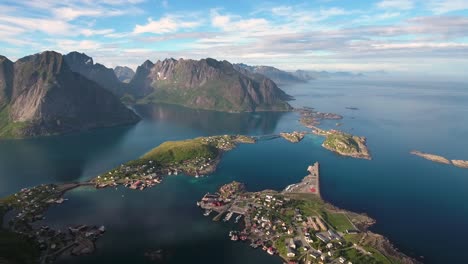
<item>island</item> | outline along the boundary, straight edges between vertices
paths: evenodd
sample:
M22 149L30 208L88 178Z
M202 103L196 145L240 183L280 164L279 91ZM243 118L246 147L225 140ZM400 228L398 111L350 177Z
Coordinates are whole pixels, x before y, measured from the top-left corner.
M171 141L165 142L147 153L140 158L129 162L99 176L91 181L99 188L121 185L133 189L138 189L142 190L148 187L151 187L161 182L163 176L182 173L190 176L199 177L211 173L215 171L223 153L234 149L238 144L243 143L252 144L256 142L255 138L241 135L224 135L222 136L198 137L198 138L179 141Z
M310 128L314 128L315 126L319 125L321 121L326 119L333 120L340 120L344 118L340 115L332 113L325 113L316 111L312 108L308 107L303 107L295 110L300 113L300 123L306 127Z
M312 133L325 137L325 140L322 145L324 148L341 155L356 158L371 160L372 158L366 144L366 138L353 135L337 130L332 129L330 130L324 130L314 126Z
M415 155L434 162L449 165L453 165L457 167L464 168L468 168L468 160L449 160L448 158L438 155L423 152L415 150L414 150L409 153Z
M468 168L468 160L451 160L452 164L458 167L463 168Z
M304 178L302 182L290 185L281 192L270 190L255 192L247 192L244 183L234 182L221 186L218 193L212 194L208 193L197 203L204 211L205 217L215 212L214 221L222 220L227 223L233 219L238 225L238 230L229 231L229 238L233 241L248 241L253 248L260 248L272 255L278 255L287 263L417 263L417 261L396 250L388 239L380 235L373 233L367 229L376 222L367 216L337 208L321 199L319 187L319 163L308 167L309 175Z
M426 153L414 150L410 152L412 154L423 158L431 161L439 163L446 164L450 165L452 163L448 159L442 156Z
M284 132L279 134L280 136L289 141L292 143L297 143L301 141L305 136L308 133L306 132L299 132L295 131L290 133L286 133Z
M324 148L343 156L370 160L372 158L366 144L366 138L349 134L335 129L327 130L321 129L316 126L320 124L320 121L326 119L335 120L339 120L343 118L341 115L330 113L324 113L316 111L313 108L307 107L296 109L301 115L300 122L304 126L312 129L312 133L317 135L324 136L325 140L322 145ZM336 126L341 126L341 123L336 123Z

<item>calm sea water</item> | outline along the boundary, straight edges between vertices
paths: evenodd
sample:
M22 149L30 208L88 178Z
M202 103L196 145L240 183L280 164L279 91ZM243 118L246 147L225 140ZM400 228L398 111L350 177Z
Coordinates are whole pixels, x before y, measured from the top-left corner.
M133 191L121 188L100 190L85 188L73 190L65 195L71 200L59 206L52 207L47 215L47 223L58 228L74 224L104 224L109 232L98 241L98 251L90 256L61 260L65 262L90 263L114 262L119 263L149 263L143 254L150 250L163 249L165 259L159 263L281 263L281 261L243 243L234 243L228 240L227 233L233 227L224 223L212 223L195 205L195 201L208 191L214 191L222 184L235 180L246 182L249 190L280 189L303 178L306 166L318 160L322 165L321 192L326 200L340 207L368 214L378 221L373 230L386 236L404 252L415 257L424 256L425 263L464 263L465 239L468 235L468 170L430 162L408 154L413 149L440 154L452 159L468 159L468 85L460 83L386 82L359 80L321 80L302 85L283 87L287 92L296 97L293 106L311 106L318 110L338 113L344 116L342 129L366 137L374 159L370 161L340 157L321 148L322 138L311 135L296 145L281 139L260 142L254 145L243 145L225 155L217 172L208 177L196 179L180 175L167 178L160 186L144 191ZM19 141L0 141L0 196L12 193L23 187L44 183L73 181L88 179L113 167L139 156L164 141L191 138L196 136L235 133L258 135L305 129L298 124L296 113L229 114L185 109L180 107L159 105L143 107L136 109L146 119L134 126L97 130L79 134ZM336 122L324 122L323 127L334 127ZM356 107L360 110L350 110L345 107Z

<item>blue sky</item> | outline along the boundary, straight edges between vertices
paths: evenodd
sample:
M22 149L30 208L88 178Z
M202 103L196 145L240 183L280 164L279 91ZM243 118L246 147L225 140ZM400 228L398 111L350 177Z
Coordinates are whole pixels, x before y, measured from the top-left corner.
M198 59L208 57L257 65L272 65L286 70L305 69L364 71L385 70L390 72L435 73L458 75L465 75L468 68L468 0L371 0L258 1L237 0L233 1L119 0L84 1L72 0L45 0L39 1L3 0L0 4L0 54L15 60L24 56L46 50L55 50L64 54L76 50L92 56L95 61L110 67L125 65L135 68L147 59L155 61L169 57Z

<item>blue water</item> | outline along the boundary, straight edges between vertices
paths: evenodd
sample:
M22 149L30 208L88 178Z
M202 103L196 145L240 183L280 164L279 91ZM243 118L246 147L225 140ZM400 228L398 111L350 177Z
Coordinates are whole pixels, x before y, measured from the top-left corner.
M220 223L212 223L194 206L195 200L208 191L214 191L221 184L234 180L245 182L249 190L281 189L305 176L305 168L316 160L321 163L321 192L324 199L342 208L366 213L378 221L372 230L387 236L402 251L414 257L424 256L424 263L464 263L464 239L468 234L468 208L465 204L468 199L468 170L434 163L409 154L414 149L443 155L451 159L468 159L468 86L462 83L382 82L359 80L321 80L302 85L282 87L290 94L296 97L293 106L311 106L318 110L338 113L344 116L340 129L367 137L373 161L344 158L322 149L320 136L308 135L301 143L293 144L281 139L260 142L254 145L243 145L225 155L217 172L205 178L197 179L181 176L168 178L163 184L143 192L120 189L97 190L77 189L67 194L68 203L51 208L46 219L51 225L64 226L76 223L105 224L109 231L99 242L97 254L63 261L98 263L104 261L142 263L148 261L142 256L146 250L163 248L167 254L164 263L204 262L209 263L282 263L278 260L244 244L228 242L226 234L231 227ZM304 129L297 121L297 113L279 113L231 114L192 110L171 106L156 106L137 109L146 119L135 126L97 130L78 134L29 140L0 142L0 195L16 192L20 188L46 182L61 182L88 179L126 161L137 157L164 141L207 135L234 133L257 135ZM323 127L335 127L336 121L323 122ZM360 110L350 110L345 107L358 107Z

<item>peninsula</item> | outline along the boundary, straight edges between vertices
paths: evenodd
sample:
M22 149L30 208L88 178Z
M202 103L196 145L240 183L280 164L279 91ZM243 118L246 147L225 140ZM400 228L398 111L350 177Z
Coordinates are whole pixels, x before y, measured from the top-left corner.
M442 156L428 153L426 153L419 151L414 150L409 153L415 155L434 162L450 165L453 165L462 168L468 168L468 160L450 160Z
M140 158L129 162L118 167L92 180L98 188L121 185L122 184L126 187L143 190L147 187L151 187L161 182L163 176L182 173L191 176L197 177L211 173L215 171L223 153L234 149L238 144L243 143L251 144L256 142L253 137L238 135L226 135L220 136L201 137L193 139L178 141L171 141L165 142L147 153Z
M239 230L230 231L229 236L232 241L250 241L250 245L254 248L261 248L271 255L278 255L287 263L418 263L397 250L385 237L371 232L368 229L375 221L367 216L340 209L322 200L320 196L319 185L319 163L308 167L309 175L305 177L301 183L291 185L281 192L269 190L257 192L247 192L244 185L236 181L222 186L217 194L206 194L198 204L205 211L204 216L210 215L214 210L217 214L213 220L217 221L223 218L226 223L234 217L236 223L243 219L239 226Z
M95 242L105 231L105 227L81 225L77 226L70 226L66 232L54 229L48 226L39 224L40 221L44 219L44 214L50 206L62 204L67 200L62 197L65 192L84 185L93 185L86 182L84 183L73 183L58 185L53 184L41 185L31 188L24 188L19 192L4 198L0 199L0 241L2 257L6 257L9 260L17 260L22 264L21 260L28 260L24 263L51 263L55 261L57 257L64 255L80 255L92 253L95 249Z

